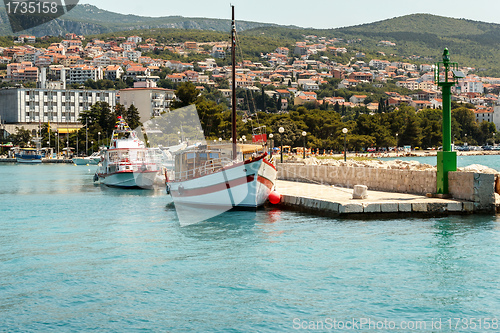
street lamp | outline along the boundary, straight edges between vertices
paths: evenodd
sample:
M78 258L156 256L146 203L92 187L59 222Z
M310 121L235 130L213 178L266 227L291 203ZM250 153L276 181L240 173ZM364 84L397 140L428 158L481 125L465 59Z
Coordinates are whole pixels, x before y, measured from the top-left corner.
M278 132L279 130L280 136L280 144L281 148L280 146L281 159L281 163L283 163L283 139L282 141L283 137L284 129L283 127L279 127Z
M307 134L304 130L302 133L303 139L303 159L305 159L306 155L305 150L306 152L305 139Z
M98 147L100 143L100 136L101 132L98 132Z
M86 150L85 155L88 156L88 117L85 118L86 122L85 126L86 130L86 144L85 146Z
M57 144L57 159L59 159L59 141L58 132L55 133Z
M464 146L467 146L467 134L465 134L465 141L464 139L465 143L464 141Z
M219 140L219 143L222 143L222 138L217 139Z
M91 144L92 152L93 154L93 140L91 140Z
M395 134L396 138L396 153L398 150L398 133Z
M274 137L273 133L270 133L268 137L271 142L270 143L271 155L272 155L274 146L273 137Z
M344 134L344 160L346 163L346 136L348 132L348 129L347 128L343 128L342 131Z

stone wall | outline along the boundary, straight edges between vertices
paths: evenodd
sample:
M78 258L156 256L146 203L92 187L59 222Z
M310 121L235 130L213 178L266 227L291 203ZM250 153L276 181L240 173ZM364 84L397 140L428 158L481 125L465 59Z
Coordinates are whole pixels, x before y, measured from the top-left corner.
M401 193L407 193L425 195L429 193L436 193L436 171L430 170L410 170L358 167L296 164L292 163L281 163L277 165L278 179L332 185L351 188L355 185L366 185L369 190L374 190ZM495 208L495 174L490 174L467 172L449 172L449 191L453 198L474 202L477 210L489 210Z
M412 170L390 169L358 167L296 164L288 163L278 164L278 179L325 184L351 188L355 185L365 185L371 190L417 194L436 193L436 172L429 170L424 171Z
M449 172L449 193L455 198L474 202L478 207L480 209L484 209L488 210L490 206L495 205L495 174L490 174L467 172Z

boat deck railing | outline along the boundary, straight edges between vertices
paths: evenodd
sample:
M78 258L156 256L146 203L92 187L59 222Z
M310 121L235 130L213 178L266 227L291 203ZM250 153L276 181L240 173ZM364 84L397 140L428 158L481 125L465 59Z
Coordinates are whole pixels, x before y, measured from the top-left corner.
M214 173L225 167L233 164L234 163L231 159L225 158L219 158L217 159L212 159L205 162L204 164L197 167L185 170L179 172L175 172L175 180L186 180Z

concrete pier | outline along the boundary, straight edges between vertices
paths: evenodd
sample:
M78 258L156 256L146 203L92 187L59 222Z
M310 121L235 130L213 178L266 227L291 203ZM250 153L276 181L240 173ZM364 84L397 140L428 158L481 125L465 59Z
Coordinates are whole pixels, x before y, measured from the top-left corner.
M276 184L276 189L281 195L281 206L320 215L347 217L357 217L361 215L365 217L387 214L412 216L416 215L435 216L453 214L495 213L494 206L487 209L474 202L465 200L433 198L421 195L368 190L366 199L353 199L353 189L328 185L279 180Z

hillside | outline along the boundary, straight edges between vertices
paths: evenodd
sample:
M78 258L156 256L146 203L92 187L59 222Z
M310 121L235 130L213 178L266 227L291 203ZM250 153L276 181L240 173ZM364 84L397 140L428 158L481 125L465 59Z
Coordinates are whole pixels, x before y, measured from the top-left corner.
M263 35L276 38L282 37L298 41L305 35L312 35L341 38L352 41L349 46L361 51L374 53L379 51L403 57L416 56L426 62L440 61L442 52L445 47L449 48L453 60L464 66L475 67L488 74L500 75L500 25L463 19L456 19L427 14L413 14L373 23L335 29L322 30L308 29L289 29L281 27L260 27L244 32L245 35ZM397 44L393 47L377 46L381 40L387 40Z
M97 34L121 31L143 29L164 28L191 29L215 31L230 31L230 20L202 18L188 18L177 16L162 17L158 18L145 17L134 15L124 15L100 9L92 5L84 4L78 4L74 9L70 11L61 18L31 29L21 32L24 34L28 33L40 37L46 35L58 36L70 32L83 35ZM5 8L2 2L0 9L0 36L12 35L12 31L10 27ZM239 21L237 27L239 31L265 26L272 26L272 24L253 22Z
M398 59L411 57L415 61L428 63L440 61L442 52L445 47L449 48L453 60L462 65L479 69L482 75L491 75L500 76L500 25L463 19L457 19L427 14L413 14L372 23L334 29L306 29L293 26L281 26L274 24L241 21L237 21L237 28L242 36L252 37L254 42L258 44L261 37L267 37L267 40L281 41L289 46L294 42L303 40L305 35L312 35L343 39L344 47L349 40L348 49L360 51L372 56L382 52L386 54L388 59ZM126 31L133 34L143 30L146 35L154 29L191 30L188 38L196 40L197 35L196 31L229 32L230 20L202 18L188 18L177 16L155 18L132 15L125 15L103 10L89 4L80 4L61 18L23 32L37 36L51 35L56 37L70 32L82 35L109 35L115 32ZM0 7L0 36L10 36L12 33L3 3ZM381 40L386 40L396 43L395 47L379 46ZM202 41L208 41L212 37L199 32Z

